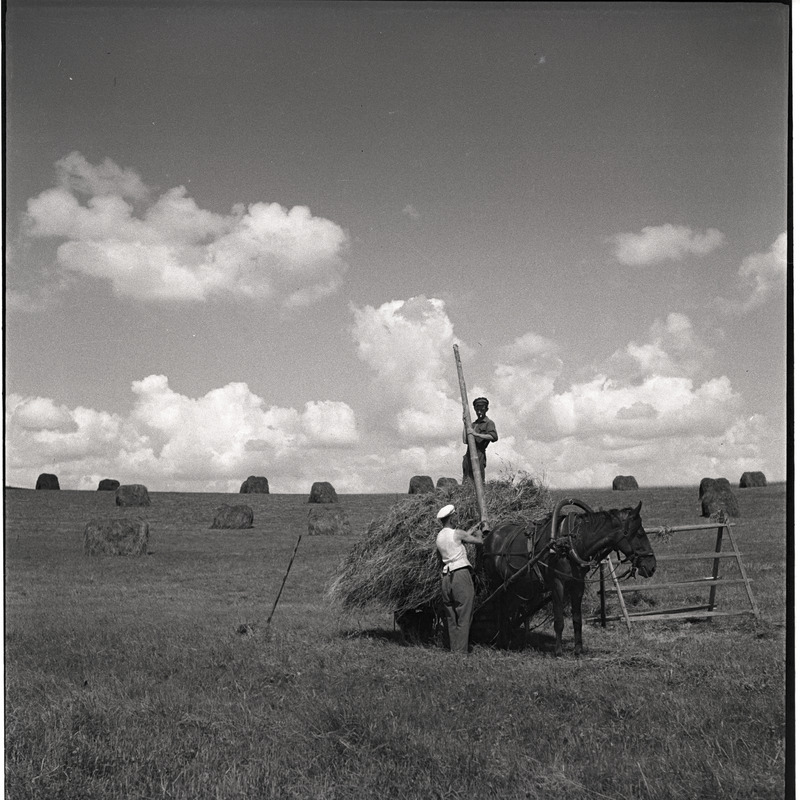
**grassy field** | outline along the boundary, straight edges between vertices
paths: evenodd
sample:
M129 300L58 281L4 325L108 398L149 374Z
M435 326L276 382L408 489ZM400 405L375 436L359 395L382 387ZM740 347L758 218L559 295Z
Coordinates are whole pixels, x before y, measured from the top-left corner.
M426 798L660 798L781 798L785 793L786 655L786 486L735 491L742 512L734 527L762 618L728 617L702 622L639 622L629 635L623 623L585 628L586 656L553 658L551 624L537 625L522 650L507 652L479 646L466 658L432 647L404 647L388 613L381 610L353 617L328 603L324 590L357 535L404 495L339 496L353 526L353 537L304 537L269 630L265 624L299 534L306 532L308 496L153 493L147 509L116 509L113 492L5 490L5 673L6 797L20 798L231 798ZM696 487L617 492L595 490L559 492L608 509L642 501L646 527L700 522ZM137 558L83 556L82 531L89 519L142 514L151 522L150 553ZM254 528L246 531L210 530L214 509L222 503L247 502L255 511ZM711 549L714 533L653 538L656 554ZM708 599L705 593L649 592L644 581L633 602L645 604ZM721 587L716 598L721 609L748 607L742 587ZM663 562L651 582L687 575L689 567ZM596 592L587 591L587 614L597 605Z

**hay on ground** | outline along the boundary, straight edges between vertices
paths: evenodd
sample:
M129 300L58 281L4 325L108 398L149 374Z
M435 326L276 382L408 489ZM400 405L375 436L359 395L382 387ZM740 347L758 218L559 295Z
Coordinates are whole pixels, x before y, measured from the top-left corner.
M310 508L308 518L308 535L352 535L351 524L347 513L341 508L329 503Z
M481 520L472 481L463 486L450 486L437 492L412 495L396 504L381 518L373 520L365 534L356 543L338 566L335 577L328 589L328 597L350 611L378 607L401 615L436 601L440 592L440 563L435 544L436 536L441 527L435 516L441 506L451 502L455 507L453 526L467 530ZM506 522L520 522L529 527L552 512L554 504L549 490L539 481L522 472L487 484L484 492L489 522L493 526ZM475 564L475 547L468 545L471 562Z
M707 484L701 498L701 516L706 517L715 517L721 514L730 517L739 517L739 507L729 481L723 477L714 480L712 484Z
M261 493L268 494L270 493L269 484L267 478L263 476L249 476L242 484L240 488L240 493Z
M753 472L744 472L740 479L739 488L752 488L767 487L767 482L764 473L760 471L755 471Z
M448 477L440 477L437 481L436 486L436 490L454 486L458 486L458 481L456 478Z
M248 529L253 527L254 512L252 508L246 505L230 505L224 504L216 509L214 517L211 526L212 529Z
M141 484L131 484L127 485L122 485L117 488L115 498L115 502L117 506L150 506L150 500L147 488Z
M97 491L115 491L121 486L120 481L113 479L101 479L99 482Z
M36 490L60 490L60 487L58 478L55 474L43 473L38 476L35 487Z
M408 494L413 495L418 494L433 493L435 489L432 478L429 476L422 476L419 475L411 477L410 481Z
M86 526L84 532L84 551L86 555L114 555L131 556L146 555L149 536L149 523L143 519L112 519L91 521Z
M311 503L338 503L338 496L332 484L326 481L319 481L312 484L308 502Z
M612 490L623 491L638 490L639 486L634 476L617 475L612 482Z

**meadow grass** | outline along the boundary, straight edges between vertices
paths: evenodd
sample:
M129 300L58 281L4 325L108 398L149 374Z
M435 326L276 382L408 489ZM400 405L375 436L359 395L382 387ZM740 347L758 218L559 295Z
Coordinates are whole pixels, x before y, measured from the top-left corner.
M306 495L247 495L256 519L251 530L210 530L214 510L232 495L153 493L149 509L116 509L112 492L6 490L5 501L5 581L6 795L10 798L401 798L730 798L780 798L785 791L786 689L786 489L779 486L735 491L742 512L734 531L749 572L763 621L736 616L707 622L638 623L629 635L622 623L585 627L586 656L553 658L550 622L537 626L521 650L510 652L477 646L469 657L454 655L435 647L405 647L386 612L345 614L325 600L325 591L341 560L369 524L404 496L339 496L354 528L351 537L304 537L269 629L265 625L299 535L307 530ZM642 502L646 527L700 522L696 487L629 491L558 491L607 508ZM83 556L82 531L89 519L142 514L151 524L149 555L135 558ZM656 553L702 546L696 538L676 535L654 541ZM740 605L743 599L728 587L717 594L720 607ZM642 581L642 601L664 601ZM598 602L587 590L587 609Z

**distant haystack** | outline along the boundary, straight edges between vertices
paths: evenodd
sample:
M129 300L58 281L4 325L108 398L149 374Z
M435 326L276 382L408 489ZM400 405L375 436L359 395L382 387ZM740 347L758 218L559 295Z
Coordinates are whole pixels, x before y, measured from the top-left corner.
M338 503L338 496L332 484L326 481L320 482L314 482L311 488L310 495L308 501L310 503Z
M699 499L702 500L703 495L709 487L713 486L715 479L709 477L705 477L700 481L699 492Z
M441 477L437 480L436 487L437 490L450 488L451 487L457 487L459 484L457 478L447 477Z
M120 487L120 483L118 480L110 479L103 479L99 482L97 491L116 491Z
M414 495L419 494L433 493L435 489L432 478L429 476L418 476L420 475L411 477L408 494Z
M246 505L230 505L224 504L216 509L214 518L211 525L211 529L248 529L253 527L254 512L252 508Z
M142 519L111 519L113 520L92 521L87 524L84 531L84 551L86 555L114 555L131 556L146 555L149 536L149 525L147 521Z
M342 508L329 503L317 505L310 509L308 517L308 535L351 535L352 531L348 516Z
M705 490L700 498L701 504L701 516L710 517L722 514L732 517L738 517L740 512L729 481L724 478L713 479L711 484L706 483Z
M740 479L739 488L752 488L767 487L767 482L764 473L760 471L755 471L753 472L744 472Z
M262 476L250 476L241 484L240 493L259 493L270 494L268 479Z
M37 479L35 489L38 490L60 490L60 487L58 478L55 474L41 473Z
M628 491L631 490L638 490L639 486L634 476L630 476L617 475L612 482L612 490Z
M132 484L128 485L122 485L117 488L116 492L115 501L117 506L150 506L150 500L147 487L141 484Z

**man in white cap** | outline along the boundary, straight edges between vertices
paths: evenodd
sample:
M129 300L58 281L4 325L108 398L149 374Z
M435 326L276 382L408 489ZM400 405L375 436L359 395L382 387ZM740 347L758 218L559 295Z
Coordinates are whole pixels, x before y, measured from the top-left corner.
M483 544L483 537L473 535L481 526L480 522L467 531L451 527L451 518L455 510L451 503L438 510L437 518L443 525L436 538L436 546L442 561L441 591L446 613L451 651L467 653L474 598L474 588L471 572L472 567L468 559L465 543Z

